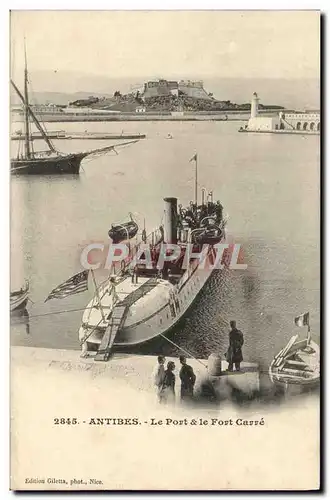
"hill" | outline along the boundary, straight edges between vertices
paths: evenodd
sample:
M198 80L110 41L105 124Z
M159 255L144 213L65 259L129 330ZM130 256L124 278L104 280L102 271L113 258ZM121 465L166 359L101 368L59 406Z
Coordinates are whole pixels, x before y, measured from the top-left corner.
M85 107L97 109L126 112L179 112L183 111L200 112L230 111L235 110L250 110L250 104L237 104L227 100L222 101L215 99L212 93L209 93L205 90L203 81L199 80L179 80L181 81L160 79L145 82L143 88L123 95L120 90L116 90L111 98L105 96L99 97L95 95L89 96L85 99L77 99L70 102L70 106L79 107ZM268 109L283 109L283 107L278 105L270 104L262 105L261 103L260 108L266 107Z
M204 87L212 93L215 98L220 101L230 100L231 102L242 103L248 102L253 92L257 92L263 103L278 103L286 108L302 110L307 109L320 109L320 79L287 79L265 78L227 78L204 76ZM99 97L105 96L110 98L119 88L124 95L135 89L143 90L143 83L146 78L119 78L100 75L93 75L75 72L60 72L56 73L49 71L35 71L29 76L32 83L33 101L40 104L50 102L55 104L64 105L75 100L87 98L91 95ZM22 74L11 75L20 89L23 87ZM18 103L17 98L13 96L13 104Z

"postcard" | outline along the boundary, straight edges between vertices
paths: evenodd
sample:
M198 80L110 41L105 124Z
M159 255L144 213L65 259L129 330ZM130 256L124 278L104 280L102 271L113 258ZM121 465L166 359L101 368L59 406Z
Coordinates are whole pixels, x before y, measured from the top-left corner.
M10 293L11 489L17 491L151 491L303 491L320 489L320 227L320 11L76 11L11 11L10 28L10 92L11 288Z

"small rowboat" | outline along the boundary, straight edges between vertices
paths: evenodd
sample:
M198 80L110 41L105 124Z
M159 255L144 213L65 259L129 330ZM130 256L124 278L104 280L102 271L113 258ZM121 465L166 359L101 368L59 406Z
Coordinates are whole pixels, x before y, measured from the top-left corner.
M272 382L278 386L287 387L288 384L299 384L305 386L311 386L319 382L320 374L319 364L320 356L320 346L310 339L309 333L307 338L302 340L298 340L298 335L294 335L287 344L274 358L269 368L269 375Z
M110 230L108 232L109 237L111 238L114 244L120 243L120 242L131 239L131 238L135 237L138 231L138 227L137 223L133 219L130 213L131 221L121 224L112 225Z
M26 281L25 286L21 288L21 289L17 291L11 292L10 297L10 312L16 312L24 310L26 306L28 299L29 287L29 283L30 282Z

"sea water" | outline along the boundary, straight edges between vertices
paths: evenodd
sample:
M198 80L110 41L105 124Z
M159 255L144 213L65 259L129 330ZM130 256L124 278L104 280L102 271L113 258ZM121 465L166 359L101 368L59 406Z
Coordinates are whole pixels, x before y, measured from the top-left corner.
M312 335L319 340L320 267L320 137L316 136L261 134L241 134L237 132L243 122L140 122L109 123L47 123L48 130L145 133L147 138L113 153L84 160L79 176L49 176L11 177L11 266L12 288L28 279L30 283L30 301L27 316L12 321L11 342L16 345L79 349L78 332L84 308L93 294L93 285L87 292L60 300L44 301L51 290L80 270L80 251L91 241L110 243L107 234L111 223L128 221L128 213L132 212L141 229L145 223L147 232L161 225L163 214L163 197L177 196L180 203L187 204L194 196L194 162L188 162L194 154L198 153L198 185L214 192L229 216L228 235L241 245L247 270L216 271L199 296L186 319L177 326L172 338L195 356L206 357L212 352L224 353L228 343L229 321L235 319L245 338L244 357L250 361L257 361L266 366L275 354L294 333L305 334L303 330L294 326L294 316L309 310ZM85 151L122 141L59 140L54 144L63 152ZM172 353L176 350L164 340L157 338L150 344L138 347L137 352ZM101 269L95 273L99 283L107 276Z

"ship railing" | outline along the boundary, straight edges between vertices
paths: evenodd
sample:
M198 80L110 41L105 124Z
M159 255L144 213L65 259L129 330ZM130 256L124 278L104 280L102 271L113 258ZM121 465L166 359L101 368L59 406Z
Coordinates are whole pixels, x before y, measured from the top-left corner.
M45 150L41 151L35 151L34 153L34 157L38 158L47 157L51 156L53 153L52 151L48 150Z
M219 225L219 226L221 229L225 229L226 226L229 220L229 215L227 214L225 214L222 219Z
M192 236L195 232L200 231L200 228L198 228L191 230L191 228L188 232L188 243L192 243Z
M91 315L94 309L102 309L102 299L107 295L112 296L112 302L111 306L113 307L117 301L118 297L116 292L115 281L116 275L114 270L112 267L112 274L104 281L97 286L97 290L95 290L95 294L93 298L91 308L90 306L88 316L86 324L88 324ZM103 285L107 284L111 284L110 288ZM103 287L102 294L99 293Z
M116 278L122 276L128 272L134 273L131 267L131 263L133 262L135 256L143 244L150 244L153 246L158 242L162 241L162 234L159 229L155 229L148 234L147 234L144 240L137 242L133 245L129 243L129 255L125 260L121 261L120 265L112 264L110 271L110 277L112 276Z

